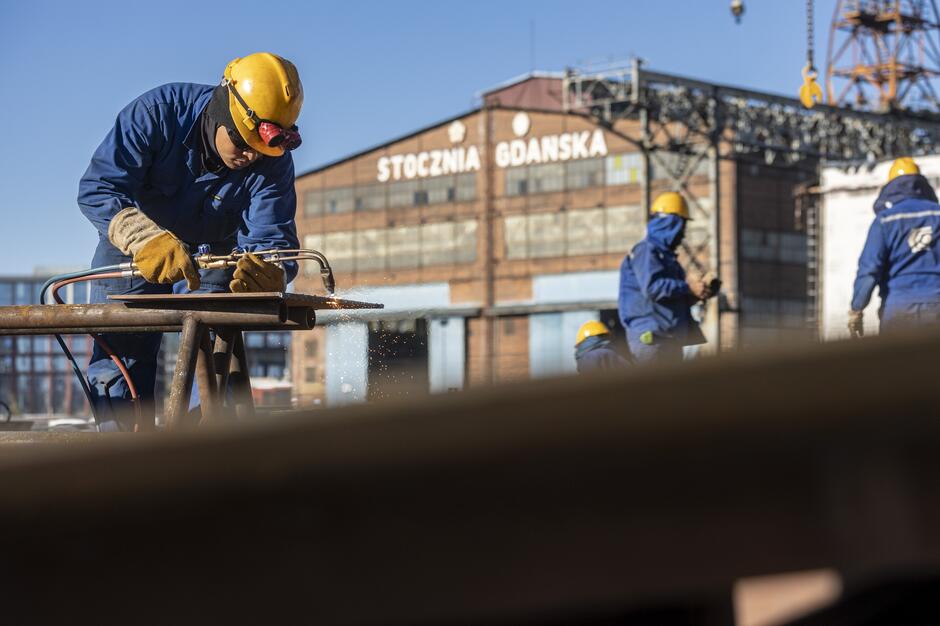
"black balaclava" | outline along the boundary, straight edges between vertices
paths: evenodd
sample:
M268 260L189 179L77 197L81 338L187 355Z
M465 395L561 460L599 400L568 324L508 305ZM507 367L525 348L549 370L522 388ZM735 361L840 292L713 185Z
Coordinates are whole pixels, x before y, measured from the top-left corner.
M235 126L231 116L228 92L226 86L220 85L215 88L209 103L201 116L202 146L202 161L203 169L208 172L218 173L226 167L218 153L215 142L216 133L219 126L234 130Z

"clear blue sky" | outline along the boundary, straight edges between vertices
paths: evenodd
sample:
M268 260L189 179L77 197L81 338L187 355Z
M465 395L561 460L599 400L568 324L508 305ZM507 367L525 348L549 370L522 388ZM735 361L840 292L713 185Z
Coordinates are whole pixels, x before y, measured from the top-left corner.
M313 2L166 0L156 3L7 1L0 24L1 59L0 102L5 140L0 155L0 206L5 225L0 273L31 273L35 265L87 265L98 237L75 205L76 187L92 153L126 103L151 87L174 81L216 83L229 59L257 51L272 51L295 61L304 83L306 100L300 121L305 143L294 155L298 173L473 107L478 92L531 69L530 24L534 21L535 69L561 71L567 66L639 55L654 69L795 96L805 55L805 3L801 0L745 0L747 11L740 26L730 17L728 0L599 0L583 3L553 0L449 2L444 0ZM817 65L822 65L835 0L818 0L816 11Z

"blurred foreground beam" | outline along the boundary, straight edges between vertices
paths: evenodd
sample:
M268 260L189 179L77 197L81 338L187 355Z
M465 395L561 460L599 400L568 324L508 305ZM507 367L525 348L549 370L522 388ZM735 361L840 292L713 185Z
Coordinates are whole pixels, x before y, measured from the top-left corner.
M936 419L939 333L804 347L771 354L742 354L591 379L575 378L536 382L399 403L311 413L291 421L163 436L104 438L85 446L19 446L11 456L0 446L0 537L5 538L0 594L7 623L72 623L85 616L98 624L310 623L325 624L519 623L585 623L594 618L721 595L740 577L825 567L837 568L849 585L900 572L940 570L940 422Z

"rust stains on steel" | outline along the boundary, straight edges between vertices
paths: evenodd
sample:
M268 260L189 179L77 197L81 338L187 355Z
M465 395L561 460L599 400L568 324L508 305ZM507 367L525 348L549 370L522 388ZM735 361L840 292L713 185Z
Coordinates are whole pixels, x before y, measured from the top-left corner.
M383 308L379 304L300 294L265 293L261 294L195 294L173 295L134 295L111 297L116 302L107 304L90 304L36 305L0 307L0 335L57 334L69 334L93 332L173 332L182 330L185 317L192 316L198 323L213 327L229 327L247 330L303 330L312 328L316 322L316 309L370 309Z

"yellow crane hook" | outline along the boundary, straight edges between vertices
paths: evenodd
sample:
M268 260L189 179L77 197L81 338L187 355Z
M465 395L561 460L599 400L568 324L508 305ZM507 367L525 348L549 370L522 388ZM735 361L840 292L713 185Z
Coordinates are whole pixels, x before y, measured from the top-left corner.
M821 87L816 81L817 73L809 63L802 69L803 84L799 90L799 99L806 108L812 108L818 103L823 102L823 93Z

